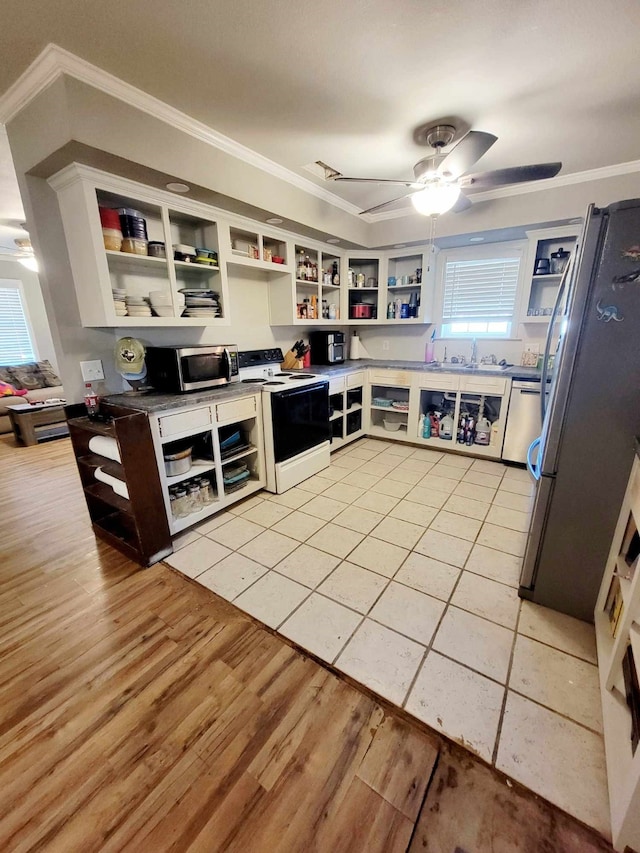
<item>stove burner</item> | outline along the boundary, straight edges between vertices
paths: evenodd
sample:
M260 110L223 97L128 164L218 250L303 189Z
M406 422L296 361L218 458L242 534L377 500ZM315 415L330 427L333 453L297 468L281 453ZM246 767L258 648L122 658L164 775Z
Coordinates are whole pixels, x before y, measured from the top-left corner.
M268 381L267 380L262 378L248 378L250 379L245 379L241 380L242 383L251 384L264 384Z
M265 386L270 386L285 385L286 383L279 381L269 381L265 383Z
M288 377L292 376L292 374L287 372L282 372L274 374L274 376L279 377Z
M300 374L298 375L291 375L290 378L292 380L303 380L307 379L316 378L315 375L311 374Z

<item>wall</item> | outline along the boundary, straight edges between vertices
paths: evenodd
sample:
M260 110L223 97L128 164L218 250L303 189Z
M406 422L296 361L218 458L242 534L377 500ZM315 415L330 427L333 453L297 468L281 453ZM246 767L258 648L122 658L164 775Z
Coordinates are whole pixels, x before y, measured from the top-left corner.
M22 284L22 291L27 315L33 337L33 343L38 360L48 359L57 371L58 367L57 360L43 298L40 281L37 274L18 262L10 259L0 258L0 279L8 279L19 280Z

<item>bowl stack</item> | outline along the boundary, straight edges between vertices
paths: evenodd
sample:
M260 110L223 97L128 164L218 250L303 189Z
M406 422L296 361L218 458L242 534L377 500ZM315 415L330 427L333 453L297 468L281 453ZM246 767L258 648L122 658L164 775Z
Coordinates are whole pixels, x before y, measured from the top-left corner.
M148 297L142 297L127 295L125 299L128 316L137 317L151 317L152 315Z
M127 316L126 293L126 289L112 288L112 292L114 303L116 316Z
M149 300L153 314L160 317L175 317L172 299L170 294L164 291L153 291L149 293ZM183 294L179 293L176 298L176 306L181 311L185 303L185 298Z
M197 289L183 289L179 292L184 293L186 308L182 316L189 317L218 317L222 316L219 294L211 290Z

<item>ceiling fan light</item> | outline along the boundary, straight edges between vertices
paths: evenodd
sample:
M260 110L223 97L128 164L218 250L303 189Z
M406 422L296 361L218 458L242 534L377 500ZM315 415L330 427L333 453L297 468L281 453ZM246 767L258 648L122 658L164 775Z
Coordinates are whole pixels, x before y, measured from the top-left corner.
M412 203L417 212L426 216L443 214L452 208L456 202L460 194L460 187L455 184L451 184L438 183L429 186L411 196Z

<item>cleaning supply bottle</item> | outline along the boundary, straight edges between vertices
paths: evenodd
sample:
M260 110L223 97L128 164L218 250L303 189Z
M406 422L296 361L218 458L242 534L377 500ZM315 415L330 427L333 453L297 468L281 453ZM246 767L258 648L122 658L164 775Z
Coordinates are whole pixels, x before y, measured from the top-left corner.
M476 426L476 431L474 444L486 446L490 444L491 432L491 424L486 417L483 416L478 419Z
M501 426L499 420L495 420L491 425L491 436L490 441L491 445L498 445L498 438Z
M430 363L434 361L435 357L435 343L436 329L434 328L431 335L430 339L426 345L425 350L425 363Z
M431 437L435 438L439 438L439 430L440 426L439 413L435 412L431 412L429 416L431 424Z
M446 413L443 417L440 422L439 437L444 440L452 440L453 436L453 427L454 425L453 418L450 413Z
M418 438L422 438L423 437L424 429L424 424L425 418L424 414L421 414L419 418L418 430L417 434Z
M422 438L427 439L431 438L431 422L429 413L423 416L423 421Z

